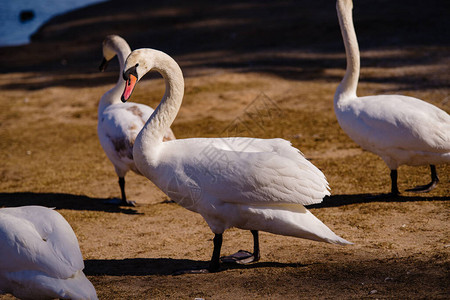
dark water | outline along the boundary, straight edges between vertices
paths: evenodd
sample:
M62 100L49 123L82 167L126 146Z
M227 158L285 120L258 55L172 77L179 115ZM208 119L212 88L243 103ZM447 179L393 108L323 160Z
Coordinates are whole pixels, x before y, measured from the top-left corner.
M26 44L30 42L30 36L44 23L54 16L60 14L95 3L107 1L108 0L0 0L0 46L10 46Z

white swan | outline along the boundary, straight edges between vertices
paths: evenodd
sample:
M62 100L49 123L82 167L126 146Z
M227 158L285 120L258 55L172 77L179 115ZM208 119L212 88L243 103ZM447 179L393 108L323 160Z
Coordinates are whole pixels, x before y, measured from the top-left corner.
M21 299L52 299L56 298L65 299L98 299L94 288L83 272L84 264L76 236L67 221L57 212L51 209L39 206L25 206L14 208L0 208L0 293L10 293Z
M136 203L127 200L125 192L125 176L127 172L131 170L140 175L133 161L132 149L135 138L147 120L153 112L152 108L143 104L133 103L122 103L120 99L121 94L125 86L125 82L122 79L123 64L127 56L131 53L131 49L125 40L119 36L115 35L111 35L106 37L103 43L103 54L104 58L100 67L102 71L106 68L108 62L117 55L120 67L119 79L116 85L102 96L98 108L98 125L97 129L98 135L101 145L107 156L113 164L116 172L119 178L119 184L121 191L121 205L133 205ZM165 140L176 139L170 128L166 131Z
M396 95L385 95L357 97L356 93L360 69L360 55L352 18L352 10L353 4L351 0L338 0L336 6L347 58L347 68L344 78L337 88L334 98L334 108L338 122L347 135L363 148L380 156L391 170L391 194L395 195L399 194L397 183L397 168L401 165L430 165L432 181L426 185L413 188L407 191L422 192L427 192L433 189L439 181L436 171L435 164L450 163L450 116L444 111L424 101L411 97Z
M214 234L214 250L208 269L200 272L219 270L220 254L223 232L231 226L252 231L254 238L254 253L249 257L245 257L246 262L259 260L258 230L284 235L343 245L350 243L338 236L306 209L304 205L322 202L324 195L329 195L328 184L323 173L307 160L297 149L292 147L288 141L281 139L229 138L201 138L181 139L163 142L163 135L175 119L183 99L184 87L183 74L177 63L165 53L151 49L140 49L132 52L127 59L125 66L124 79L128 82L121 100L126 101L130 96L137 82L150 70L157 70L166 80L166 91L164 97L136 139L133 152L136 165L140 172L149 179L173 200L188 209L202 215Z

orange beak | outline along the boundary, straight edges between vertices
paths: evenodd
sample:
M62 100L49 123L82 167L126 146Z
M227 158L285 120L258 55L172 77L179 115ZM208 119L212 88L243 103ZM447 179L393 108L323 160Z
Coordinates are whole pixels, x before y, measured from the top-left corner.
M125 89L121 98L122 102L125 102L130 98L135 86L137 82L137 77L132 74L129 74L129 77L126 83Z

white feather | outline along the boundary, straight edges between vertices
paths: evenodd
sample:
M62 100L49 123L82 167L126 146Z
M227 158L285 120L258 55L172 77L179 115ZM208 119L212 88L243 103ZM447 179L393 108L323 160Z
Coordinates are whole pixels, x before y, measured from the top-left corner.
M433 105L421 100L411 97L396 95L384 95L357 97L356 92L360 69L360 58L357 40L352 18L352 0L337 0L337 10L347 57L347 70L344 78L337 89L334 98L334 108L339 123L343 130L358 144L363 148L380 156L392 171L403 165L416 165L450 163L450 118L449 114Z
M135 166L132 153L133 145L136 138L146 121L150 117L154 110L149 106L132 102L122 103L120 97L125 87L125 82L122 78L123 65L126 58L129 54L131 50L126 41L122 38L115 35L107 37L103 43L103 51L105 59L109 61L116 55L118 57L120 68L119 78L115 86L103 95L99 103L98 110L98 125L97 130L100 143L110 161L113 163L117 176L123 178L130 169L138 174L140 173ZM165 132L165 140L171 140L176 138L170 128Z
M184 85L182 73L175 61L166 54L152 49L140 49L132 52L126 62L125 70L131 66L140 65L136 69L139 79L152 69L158 70L167 81L166 94L160 104L137 137L133 151L136 165L140 172L154 183L172 199L184 207L202 215L214 233L220 234L228 228L235 227L243 229L268 231L277 234L288 235L315 240L349 245L349 242L339 237L308 211L303 205L321 202L324 195L329 195L328 186L325 176L296 149L291 146L289 142L281 139L229 138L202 138L186 139L162 142L162 132L171 125L182 102Z
M14 208L0 208L0 293L10 293L21 299L51 299L55 298L70 299L98 299L93 286L85 276L83 272L84 264L76 236L67 221L57 212L51 209L39 206L26 206Z

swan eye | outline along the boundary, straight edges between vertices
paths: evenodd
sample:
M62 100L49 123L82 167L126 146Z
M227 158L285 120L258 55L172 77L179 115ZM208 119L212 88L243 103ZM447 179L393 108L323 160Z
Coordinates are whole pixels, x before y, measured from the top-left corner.
M137 79L138 77L136 68L139 66L138 62L135 66L131 67L123 73L123 79L126 81L128 81L130 77L130 75L134 75Z

